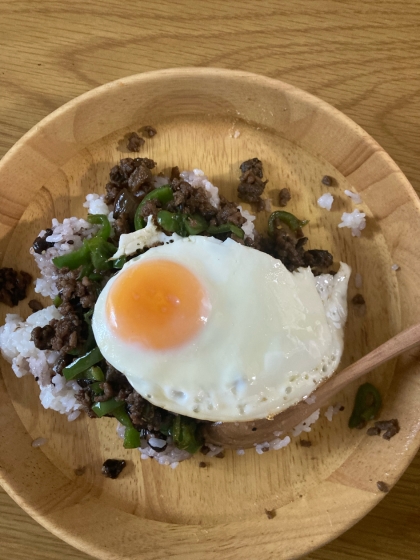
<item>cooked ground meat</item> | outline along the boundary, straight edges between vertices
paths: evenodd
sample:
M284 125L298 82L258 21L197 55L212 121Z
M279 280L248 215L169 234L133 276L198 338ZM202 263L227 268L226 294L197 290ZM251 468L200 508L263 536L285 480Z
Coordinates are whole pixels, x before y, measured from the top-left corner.
M54 246L54 242L48 242L47 243L46 238L52 235L53 231L53 230L49 228L45 230L45 234L42 236L38 236L34 241L32 247L35 253L40 254L49 248Z
M107 459L103 464L102 469L102 473L107 477L112 479L116 479L121 473L126 466L126 462L123 460L111 459Z
M388 484L382 481L377 481L377 486L380 491L386 493L390 491Z
M59 276L56 283L63 303L60 308L60 312L64 315L67 308L63 308L63 304L69 303L74 304L74 300L76 297L83 309L90 309L94 307L98 295L96 283L91 282L86 276L80 280L78 280L81 269L71 270L64 267L59 270Z
M159 210L158 205L158 201L156 200L151 199L146 201L141 209L141 215L145 218L146 218L150 215L156 217Z
M200 462L199 463L199 468L207 468L207 466L208 466L206 462L202 461Z
M360 294L356 294L352 299L352 303L355 305L361 305L365 304L365 300L363 296Z
M145 126L144 127L144 131L147 135L147 136L151 138L157 134L157 132L155 128L149 125Z
M42 310L44 307L42 303L37 300L33 299L28 302L28 305L33 312L36 312Z
M389 440L397 434L399 433L400 429L399 423L397 419L393 419L388 421L379 421L375 422L375 427L385 432L382 437L387 440Z
M276 512L273 508L273 510L270 510L264 509L265 513L268 519L272 519L276 516Z
M102 395L95 395L93 399L96 402L104 402L115 396L115 393L113 388L111 384L107 382L105 382L100 384L100 386L104 392L104 394Z
M322 177L321 182L323 184L326 186L332 186L334 182L334 181L333 177L326 175Z
M42 327L39 326L34 328L31 333L31 341L33 341L36 348L43 350L51 349L51 341L55 334L55 329L50 325L48 324Z
M18 302L26 298L26 292L27 288L32 281L31 275L23 271L16 271L12 268L3 267L5 268L0 268L0 302L12 307L18 304Z
M170 180L171 182L175 179L180 179L180 171L178 166L175 166L171 168Z
M133 132L128 135L127 149L132 152L138 152L145 142L145 140L139 136L136 132Z
M314 274L317 275L327 271L333 263L333 257L328 251L324 250L309 250L304 252L304 256L305 266L310 266Z
M172 212L181 212L190 214L200 213L205 219L210 220L216 216L217 210L211 203L208 195L202 187L195 188L185 181L177 179L172 179L171 186L174 192L174 200L168 204L168 210Z
M113 167L110 172L110 181L106 186L106 191L105 202L108 204L113 204L121 189L125 188L129 188L139 197L153 188L152 184L148 182L151 178L150 170L156 166L155 162L148 158L125 158L120 160L120 164ZM131 177L138 167L142 169L136 173L132 179Z
M286 207L291 198L291 194L289 189L288 188L284 188L280 190L279 195L279 206L282 207Z
M263 181L263 171L262 162L257 158L253 158L242 163L240 167L242 174L240 177L240 183L238 187L238 194L240 199L252 203L259 203L261 200L261 196L265 188L267 181Z
M151 184L152 176L151 172L145 165L140 165L133 171L128 179L128 186L134 194L138 193L140 190L144 191L143 187L147 185L147 192L153 188L154 188Z
M143 398L140 394L133 390L126 399L127 406L129 415L135 427L139 429L147 430L148 432L159 433L161 426L169 416L173 418L173 414L154 406Z
M92 396L92 391L87 387L82 387L76 395L76 399L81 405L84 412L91 418L95 419L98 417L93 410L92 412L92 403L93 405Z
M131 224L128 213L123 213L119 215L119 216L114 222L113 224L114 230L116 234L116 239L120 239L118 238L123 234L127 234L131 232L132 230Z
M375 436L380 435L381 431L378 427L374 426L368 429L366 433L370 436Z
M241 227L247 220L242 216L235 203L229 201L222 196L220 198L220 204L221 208L217 213L215 219L217 225L231 223L239 227Z
M303 448L304 447L308 448L312 446L312 443L308 440L300 440L300 444Z

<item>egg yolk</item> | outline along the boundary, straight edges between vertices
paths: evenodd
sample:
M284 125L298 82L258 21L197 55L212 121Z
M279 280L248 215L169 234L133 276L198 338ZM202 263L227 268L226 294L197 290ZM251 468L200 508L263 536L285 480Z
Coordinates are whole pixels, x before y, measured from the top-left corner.
M181 346L197 335L207 321L210 305L206 291L195 275L185 267L175 262L167 260L148 260L129 267L120 273L111 287L106 302L106 308L111 328L119 337L130 342L138 343L147 349L160 350Z

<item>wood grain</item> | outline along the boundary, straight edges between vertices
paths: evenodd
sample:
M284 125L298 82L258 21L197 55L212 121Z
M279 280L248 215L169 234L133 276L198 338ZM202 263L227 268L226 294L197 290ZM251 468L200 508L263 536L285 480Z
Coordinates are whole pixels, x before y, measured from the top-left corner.
M143 2L84 2L1 2L0 30L2 34L0 120L2 127L0 146L2 155L28 129L53 110L73 97L107 81L141 71L185 65L216 66L254 71L285 80L320 96L345 112L376 138L397 162L416 188L420 192L418 147L419 93L419 39L417 31L420 18L418 2L306 2L302 0L293 3L261 2L239 2L205 4L196 2L161 2L157 5ZM307 558L356 558L385 560L417 558L419 539L415 521L419 514L418 497L420 465L418 458L391 494L364 520L338 540ZM44 532L14 505L8 505L0 521L4 557L21 558L87 558Z

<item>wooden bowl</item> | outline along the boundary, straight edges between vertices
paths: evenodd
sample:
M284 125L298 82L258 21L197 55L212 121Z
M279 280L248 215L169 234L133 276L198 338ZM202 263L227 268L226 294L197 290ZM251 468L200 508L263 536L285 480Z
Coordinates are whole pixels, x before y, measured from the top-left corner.
M350 281L349 300L359 291L366 299L366 314L362 317L350 302L343 367L420 318L418 279L420 275L420 203L406 178L382 148L350 119L319 99L282 82L242 72L191 68L145 73L109 83L70 102L39 123L14 146L0 163L0 192L2 196L0 230L3 264L37 274L28 250L38 231L50 225L51 219L86 215L82 205L87 192L103 192L109 170L121 157L128 157L123 135L144 125L155 125L158 135L147 141L140 154L157 160L160 170L173 166L203 169L227 196L235 197L240 161L257 156L262 160L269 183L266 190L274 209L279 188L291 187L290 211L311 220L307 230L311 246L326 248L364 277L361 290ZM402 431L389 442L379 437L368 437L364 430L348 430L347 423L357 385L334 399L346 408L330 422L323 416L307 435L313 446L303 448L295 437L287 448L259 456L251 449L241 456L230 450L224 460L195 457L174 470L150 461L141 461L137 450L123 450L112 418L94 422L85 417L71 423L57 413L44 410L38 401L38 389L31 375L18 380L3 361L0 394L0 480L7 492L31 515L45 527L74 546L100 559L190 559L295 558L329 541L361 519L384 495L376 486L379 479L392 486L410 462L420 444L418 404L420 397L419 358L414 351L368 376L380 389L384 398L383 419L399 418ZM342 213L355 207L343 192L346 187L361 193L368 224L361 238L352 238L350 230L337 228ZM129 465L117 481L101 476L102 461L112 456L127 459ZM336 197L331 213L318 207L315 200L327 190ZM336 178L336 186L329 188L320 183L325 174ZM49 442L37 450L30 445L33 439L43 436ZM268 212L259 213L258 227L265 228ZM27 300L19 305L19 313L28 315ZM268 519L265 510L276 510L275 519ZM390 268L395 262L401 267L397 272ZM198 468L203 458L209 467Z

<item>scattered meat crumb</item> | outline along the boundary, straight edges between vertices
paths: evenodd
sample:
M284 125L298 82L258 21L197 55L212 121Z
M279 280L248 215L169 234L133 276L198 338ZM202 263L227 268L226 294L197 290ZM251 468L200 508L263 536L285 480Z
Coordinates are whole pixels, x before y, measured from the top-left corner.
M216 458L223 459L225 457L225 453L224 451L220 451L219 453L215 455Z
M127 148L130 152L138 152L145 142L145 140L139 136L136 132L131 132L128 137Z
M122 472L126 465L126 461L122 460L112 459L108 459L103 463L102 470L102 474L107 477L112 479L116 479Z
M312 443L308 440L300 440L300 444L303 448L304 447L308 448L312 446Z
M200 467L198 468L207 468L208 466L208 464L206 462L202 461L200 461L198 466Z
M368 429L366 433L370 436L375 436L380 435L381 431L378 427L374 426Z
M269 510L265 509L265 513L268 519L272 519L276 516L276 512L273 508L273 510Z
M393 437L398 433L399 433L400 429L399 423L397 419L393 419L386 421L379 421L375 422L375 427L379 428L381 431L385 431L382 437L387 440L389 440Z
M366 303L364 297L360 294L356 294L351 300L357 315L362 316L366 315Z
M377 481L377 486L380 491L385 493L389 492L390 488L389 489L389 485L382 481Z
M36 312L42 310L44 307L40 301L33 299L28 302L28 305L33 312Z
M364 297L360 294L356 294L352 299L352 303L355 305L360 305L365 304L365 302Z
M204 445L205 446L202 446L201 450L200 450L203 455L207 455L210 451L210 448L208 446Z
M334 183L334 178L328 175L322 176L321 183L327 186L332 186Z
M279 193L279 206L284 207L286 207L288 202L290 201L291 197L290 189L286 188L282 188Z
M144 126L143 130L148 136L148 137L152 138L153 137L157 134L157 130L153 127L149 125L145 126Z
M79 467L73 470L76 476L81 476L85 474L86 470L86 466L82 466L84 467Z
M0 268L0 302L5 304L10 307L16 306L18 302L26 298L26 292L27 288L32 281L31 275L23 271L17 271L12 268L3 267L5 268Z

